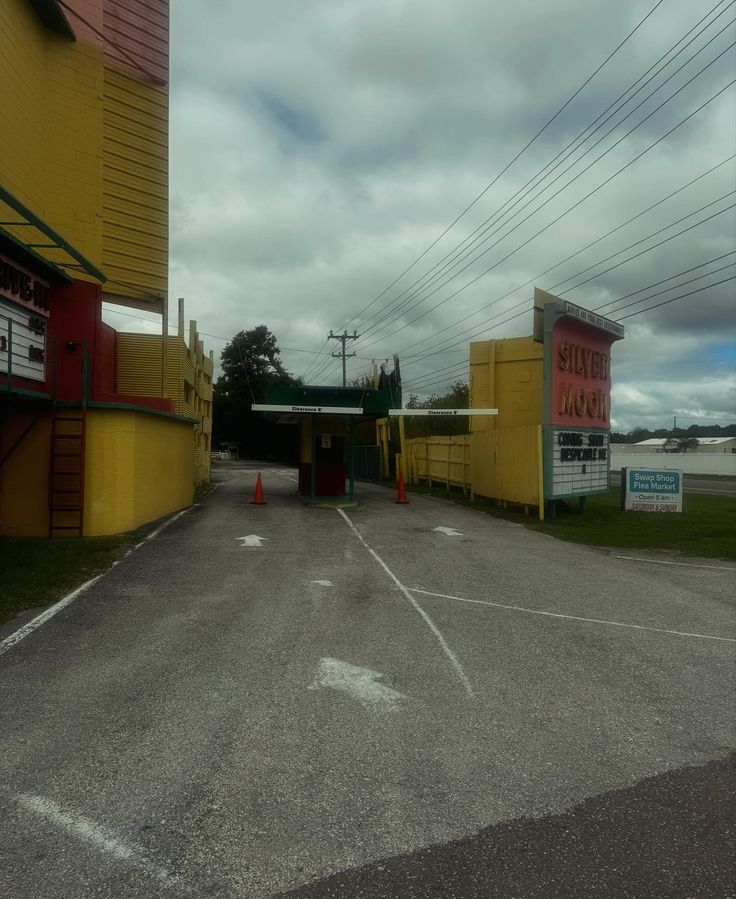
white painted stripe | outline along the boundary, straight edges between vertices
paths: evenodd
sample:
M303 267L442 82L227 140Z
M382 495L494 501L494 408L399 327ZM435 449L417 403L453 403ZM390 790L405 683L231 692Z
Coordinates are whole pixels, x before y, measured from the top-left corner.
M252 411L271 412L279 412L285 414L312 414L335 415L362 415L363 411L362 407L342 407L299 405L269 404L257 404L253 403L251 407Z
M449 646L438 628L408 590L388 567L378 554L368 544L343 509L337 509L338 513L342 516L358 539L381 566L414 608L421 616L439 643L443 651L449 660L469 696L474 697L474 691L459 661Z
M396 409L389 409L388 412L389 417L418 417L477 416L496 416L499 410L495 408L466 408L444 409L427 409L403 407Z
M157 528L152 533L148 534L143 542L155 539L162 531L189 511L191 507L182 510L165 521ZM141 544L138 544L139 547Z
M53 617L91 587L108 572L104 572L86 582L53 605L45 610L35 618L0 642L0 655L3 654ZM123 559L127 557L142 546L146 541L153 539L172 523L185 514L190 509L184 509L167 520L137 544L132 547L124 554ZM121 560L116 560L108 571L112 570Z
M736 571L736 567L732 567L708 565L693 563L676 562L672 561L651 559L612 554L612 558L655 564L669 565L717 570Z
M476 604L542 616L564 619L653 632L684 637L736 643L736 639L732 638L698 633L683 632L615 621L590 618L550 612L503 604L490 601L483 601L427 591L419 588L408 588L413 592L435 597L455 600L461 602Z
M94 847L105 854L141 870L154 877L163 884L181 888L182 884L169 870L149 860L141 848L124 842L111 832L93 821L81 815L67 811L51 800L31 794L21 794L15 798L22 808L44 819L70 835Z
M0 643L0 656L14 646L72 602L100 579L104 575L98 575L80 586L9 636Z

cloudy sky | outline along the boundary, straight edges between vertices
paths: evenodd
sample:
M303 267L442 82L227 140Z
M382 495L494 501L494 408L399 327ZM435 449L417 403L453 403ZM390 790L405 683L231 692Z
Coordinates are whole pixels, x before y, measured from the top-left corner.
M328 330L358 329L349 377L368 371L371 359L400 354L405 391L428 395L467 375L469 340L530 334L534 285L623 321L628 335L614 350L613 427L662 426L736 421L734 282L736 163L734 1L663 0L587 85L583 84L652 9L657 0L555 0L543 3L514 0L319 0L244 4L241 0L177 0L171 4L171 297L182 296L217 358L227 337L263 322L276 334L288 369L311 383L340 383L340 366L326 340ZM520 156L514 159L580 87L576 96Z

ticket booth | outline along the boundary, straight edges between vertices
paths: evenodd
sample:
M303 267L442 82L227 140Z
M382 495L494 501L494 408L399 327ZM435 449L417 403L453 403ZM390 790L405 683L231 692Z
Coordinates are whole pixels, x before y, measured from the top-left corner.
M401 388L389 390L327 387L289 387L277 386L269 389L265 403L252 405L253 410L274 416L281 423L298 425L300 429L298 471L298 495L305 501L316 505L339 506L355 504L354 446L357 422L387 417L389 409L401 407Z

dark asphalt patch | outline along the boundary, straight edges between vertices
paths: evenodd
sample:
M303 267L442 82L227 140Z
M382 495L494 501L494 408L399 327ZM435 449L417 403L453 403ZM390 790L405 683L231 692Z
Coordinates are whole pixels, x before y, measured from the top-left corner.
M565 813L537 819L522 818L492 826L473 836L343 872L280 895L282 899L448 899L491 899L495 897L656 897L736 897L736 752L701 767L686 767L644 780L630 788L608 792L587 800Z

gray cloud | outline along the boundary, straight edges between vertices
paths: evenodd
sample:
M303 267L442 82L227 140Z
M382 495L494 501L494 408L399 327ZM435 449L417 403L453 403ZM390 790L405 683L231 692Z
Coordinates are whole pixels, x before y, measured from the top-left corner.
M496 175L653 5L653 0L595 4L574 0L545 4L467 0L445 4L321 0L242 5L234 0L181 0L172 6L171 149L171 294L184 296L202 331L226 337L263 321L277 334L288 368L300 374L314 358L294 350L320 350L329 328L340 328L392 282ZM688 0L669 0L450 233L355 323L363 336L355 348L360 356L402 354L405 381L434 392L466 369L470 326L486 337L529 334L532 285L512 291L732 154L736 127L732 89L554 225L553 220L664 134L733 77L733 50L525 222L521 221L732 41L733 28L719 37L676 77L524 211L506 213L494 248L416 307L376 325L383 304L407 299L403 291L490 216L708 11ZM615 351L614 415L618 427L666 423L674 413L734 417L733 366L722 346L734 337L733 282L625 321L628 337ZM534 283L563 293L583 278L599 275L567 296L591 309L735 248L733 210L603 275L598 273L624 256L602 263L576 280L571 276L736 188L734 164L728 164ZM668 74L734 16L732 7L667 70ZM493 265L492 271L415 322L411 321ZM683 292L733 274L728 270L683 288ZM455 336L458 345L434 355L440 340ZM337 384L336 360L320 376ZM350 367L356 374L369 363L360 357ZM637 97L637 103L662 80L662 75ZM642 242L640 250L673 232ZM575 153L549 179L578 158Z

